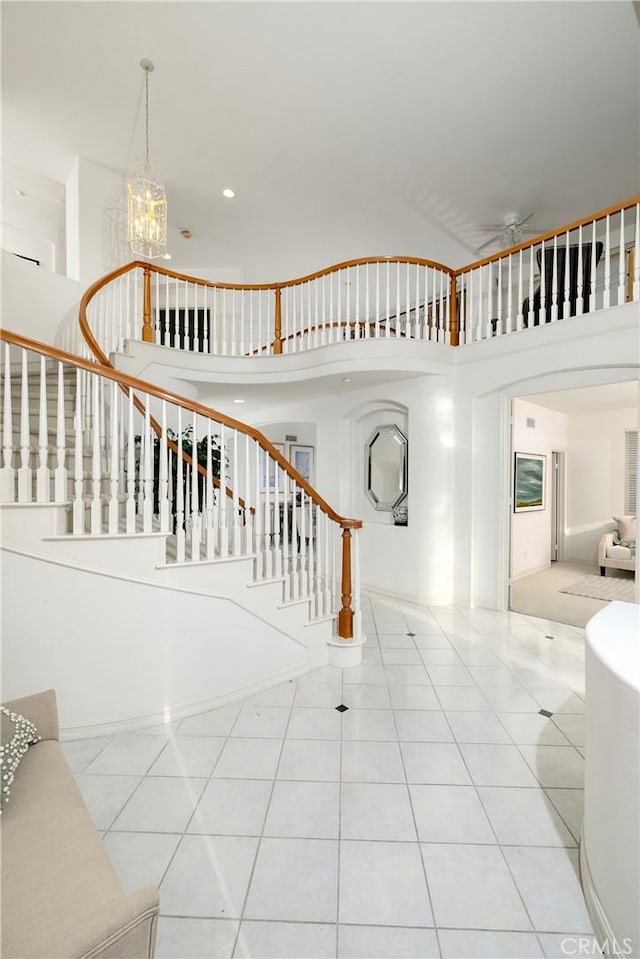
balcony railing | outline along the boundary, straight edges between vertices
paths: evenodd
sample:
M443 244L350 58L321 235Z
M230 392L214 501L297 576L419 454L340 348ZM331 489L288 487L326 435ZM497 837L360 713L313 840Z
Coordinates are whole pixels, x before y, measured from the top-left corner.
M98 280L85 294L79 311L83 341L75 334L64 342L68 349L99 359L123 349L127 340L142 340L173 349L223 356L252 356L294 353L348 340L409 339L455 346L518 332L640 298L640 197L634 198L528 242L455 270L437 262L413 257L382 257L348 261L298 279L262 285L214 283L177 273L147 262L135 261Z

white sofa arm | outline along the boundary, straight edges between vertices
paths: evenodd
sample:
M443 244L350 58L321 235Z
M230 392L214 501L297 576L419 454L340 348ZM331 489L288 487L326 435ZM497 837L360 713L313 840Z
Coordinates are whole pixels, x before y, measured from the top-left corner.
M600 567L604 567L607 554L607 549L613 545L613 532L606 532L601 538L598 547L598 564Z

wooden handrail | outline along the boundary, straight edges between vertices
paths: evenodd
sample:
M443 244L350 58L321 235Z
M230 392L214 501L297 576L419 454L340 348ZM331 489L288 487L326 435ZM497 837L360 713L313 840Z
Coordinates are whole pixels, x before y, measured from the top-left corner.
M640 203L640 193L623 202L611 206L591 215L575 221L560 228L552 230L519 244L454 270L454 276L457 277L473 270L509 256L539 244L577 229L582 226L586 226Z
M0 329L0 339L22 348L27 349L56 361L65 363L111 380L128 389L146 393L158 399L166 401L249 436L271 456L285 473L308 495L325 514L343 529L356 529L362 527L362 520L343 518L326 503L304 478L261 432L220 412L146 381L121 373L109 365L104 366L4 329Z

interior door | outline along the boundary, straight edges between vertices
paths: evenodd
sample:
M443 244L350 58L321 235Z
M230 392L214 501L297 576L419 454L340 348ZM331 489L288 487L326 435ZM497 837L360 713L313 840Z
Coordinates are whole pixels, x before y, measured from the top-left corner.
M561 561L564 557L565 495L565 453L561 451L552 451L551 458L552 475L551 480L551 562Z

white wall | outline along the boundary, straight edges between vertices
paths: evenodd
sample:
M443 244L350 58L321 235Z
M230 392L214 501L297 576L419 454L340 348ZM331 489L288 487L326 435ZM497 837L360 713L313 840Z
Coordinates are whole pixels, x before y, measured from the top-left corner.
M294 416L316 425L316 486L321 496L343 516L365 520L360 536L361 575L363 585L417 601L441 604L450 602L452 594L452 567L454 546L451 534L453 507L452 497L454 417L450 375L432 375L344 393L301 404L273 407L263 412L261 422L275 423L292 421ZM364 445L370 432L367 422L381 416L387 423L391 410L407 410L399 419L407 430L410 510L408 527L393 526L386 515L375 511L364 494Z
M65 190L64 185L29 171L3 158L2 174L2 249L6 251L35 259L40 262L40 269L64 274L66 264L65 245Z
M58 692L61 724L71 736L90 734L94 726L137 726L161 721L219 705L221 699L249 693L254 685L265 686L305 667L307 652L304 647L231 601L100 574L96 571L70 568L43 557L37 558L3 550L1 555L3 591L2 618L3 651L2 699L15 698L50 686ZM34 591L27 584L39 584Z
M551 501L552 479L552 452L567 450L567 416L516 397L513 402L512 415L512 452L533 453L545 456L545 509L511 514L511 577L515 579L549 567L551 562L551 530L552 510ZM533 421L535 425L528 425L527 420Z
M78 307L83 290L79 283L64 276L46 271L3 250L0 261L2 276L2 326L6 329L49 344L60 345L58 334L62 323L77 325Z
M84 289L107 272L103 239L104 229L103 211L105 202L122 184L122 177L111 169L77 156L66 186L67 218L67 272L70 277L79 281Z
M613 516L623 515L624 506L625 430L638 428L637 408L622 409L570 414L568 420L567 489L567 526L565 544L565 558L594 563L597 559L597 545L603 531L614 528Z

